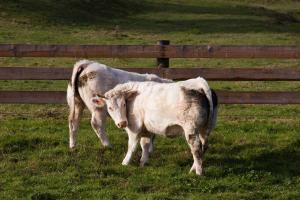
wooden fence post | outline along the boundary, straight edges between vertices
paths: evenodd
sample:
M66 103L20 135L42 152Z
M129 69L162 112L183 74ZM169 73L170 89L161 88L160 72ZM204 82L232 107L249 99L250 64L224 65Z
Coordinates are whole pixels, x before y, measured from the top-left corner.
M157 64L158 68L169 68L169 58L157 58ZM168 40L162 40L158 41L158 44L161 45L161 50L163 55L164 53L164 47L165 49L164 45L169 45L170 43L170 41Z

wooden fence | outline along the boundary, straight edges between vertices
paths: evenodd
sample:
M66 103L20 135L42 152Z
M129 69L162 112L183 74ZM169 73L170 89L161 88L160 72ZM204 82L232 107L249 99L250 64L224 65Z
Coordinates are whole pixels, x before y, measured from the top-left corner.
M201 76L208 80L229 81L300 81L300 68L243 68L228 68L224 69L208 68L169 68L169 58L267 58L296 59L300 59L300 46L216 46L194 45L169 45L169 41L160 41L158 45L38 45L16 44L4 44L0 45L0 57L69 57L88 58L92 57L115 58L156 58L158 67L154 68L122 68L125 70L141 73L154 73L162 77L173 79L186 79ZM300 92L275 92L265 91L261 92L217 91L221 103L226 104L300 104ZM0 67L0 80L70 80L72 68L24 67ZM55 91L0 91L0 103L65 103L65 92Z

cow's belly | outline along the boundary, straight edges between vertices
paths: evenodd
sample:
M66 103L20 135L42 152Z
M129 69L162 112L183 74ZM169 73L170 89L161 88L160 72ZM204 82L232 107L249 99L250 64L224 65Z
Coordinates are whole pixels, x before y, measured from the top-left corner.
M174 124L176 125L169 125L165 130L165 136L168 137L175 137L180 136L184 134L184 131L182 127L178 125Z
M143 98L144 101L139 102L139 105L143 105L143 108L140 108L144 111L143 116L143 120L145 128L150 132L161 135L166 136L170 136L179 135L182 133L181 128L177 125L181 124L179 116L183 114L179 112L178 105L181 105L180 99L172 96L162 97L163 101L158 98L151 97L147 98ZM158 94L162 94L157 92L156 92Z
M145 121L144 125L147 130L148 131L152 133L168 137L173 137L178 136L183 134L183 130L181 126L176 123L176 121L171 121L168 119L162 118L158 118L160 119L154 119Z

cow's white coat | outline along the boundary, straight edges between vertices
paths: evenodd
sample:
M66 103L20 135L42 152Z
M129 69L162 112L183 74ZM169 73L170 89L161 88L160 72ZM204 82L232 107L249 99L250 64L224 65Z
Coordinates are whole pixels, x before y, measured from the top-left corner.
M105 120L107 116L106 107L100 108L96 107L91 101L93 95L98 94L103 94L114 87L118 84L123 83L130 81L148 81L167 82L171 82L171 80L161 78L153 74L141 74L130 72L125 71L109 67L103 64L88 60L81 60L74 65L71 81L68 85L67 92L67 101L70 109L69 120L69 147L74 148L76 144L76 135L79 125L81 114L84 108L87 107L91 113L91 125L93 129L101 141L104 146L109 146L110 144L106 134L104 126L105 124ZM83 78L83 84L79 85L78 81Z
M148 161L149 153L149 140L151 140L152 134L156 134L171 137L177 135L184 135L191 149L194 161L191 171L195 170L198 175L202 174L202 159L207 143L207 138L214 126L216 118L216 109L213 104L212 93L207 83L204 79L199 77L199 78L173 83L137 82L131 82L118 85L113 89L109 91L105 94L105 98L98 97L92 98L96 106L102 107L106 103L108 107L108 111L114 121L119 128L124 128L128 134L128 151L122 163L124 165L129 164L132 155L136 148L139 139L141 139L140 143L142 148L141 167Z

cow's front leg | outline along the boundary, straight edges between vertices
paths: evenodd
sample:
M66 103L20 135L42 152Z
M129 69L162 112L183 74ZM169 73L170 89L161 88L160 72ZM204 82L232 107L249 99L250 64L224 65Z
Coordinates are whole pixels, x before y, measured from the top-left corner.
M126 155L123 161L122 160L122 165L128 165L132 157L132 155L135 151L137 147L138 139L138 135L135 133L133 133L129 131L127 131L128 135L128 150Z
M100 140L104 147L110 147L110 144L107 135L106 135L104 126L106 119L106 114L104 110L102 109L96 109L96 110L92 112L91 125L94 131Z

